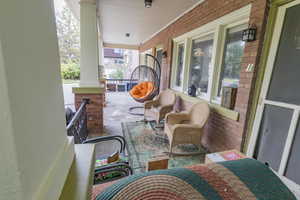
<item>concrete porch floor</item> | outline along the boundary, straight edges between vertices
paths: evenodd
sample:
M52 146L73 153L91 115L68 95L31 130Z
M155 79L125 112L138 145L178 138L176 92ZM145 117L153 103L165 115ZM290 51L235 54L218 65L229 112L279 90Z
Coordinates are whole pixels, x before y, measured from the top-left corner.
M130 121L135 121L142 120L144 116L138 116L132 115L128 113L129 108L133 106L142 106L142 104L140 103L135 102L127 92L108 92L110 93L106 93L106 106L104 109L104 133L108 135L122 135L122 133L121 122Z
M103 114L104 122L104 135L123 135L121 123L131 121L138 121L143 119L143 116L135 116L128 113L129 107L134 106L142 106L133 100L127 92L110 92L106 94L106 107L104 107L104 116ZM110 155L116 152L119 148L119 144L115 141L110 141L108 142L104 142L99 145L96 145L95 156L96 154L96 159L102 157L104 152L104 155ZM96 137L99 135L90 135L90 137Z

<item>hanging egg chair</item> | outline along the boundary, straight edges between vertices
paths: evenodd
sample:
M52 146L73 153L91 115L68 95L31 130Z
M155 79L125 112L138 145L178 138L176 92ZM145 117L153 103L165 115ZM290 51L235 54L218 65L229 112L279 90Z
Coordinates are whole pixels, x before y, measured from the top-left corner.
M149 66L145 65L141 65L135 68L131 75L130 84L132 87L129 93L134 100L140 103L144 103L146 101L152 100L156 96L159 94L160 81L160 77L161 69L159 61L153 56L149 54L146 54L146 61L148 56L149 57L153 58L154 62L154 66L153 68ZM144 115L140 113L134 113L133 110L139 108L144 108L140 106L138 107L131 107L129 110L131 114L138 115Z

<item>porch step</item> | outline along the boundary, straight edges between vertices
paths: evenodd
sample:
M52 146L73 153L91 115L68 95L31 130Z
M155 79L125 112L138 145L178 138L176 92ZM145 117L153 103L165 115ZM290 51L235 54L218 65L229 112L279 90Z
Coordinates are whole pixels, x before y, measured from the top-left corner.
M93 182L94 166L95 160L94 156L95 150L95 144L76 144L75 147L75 157L68 176L60 198L60 200L91 200L91 193Z

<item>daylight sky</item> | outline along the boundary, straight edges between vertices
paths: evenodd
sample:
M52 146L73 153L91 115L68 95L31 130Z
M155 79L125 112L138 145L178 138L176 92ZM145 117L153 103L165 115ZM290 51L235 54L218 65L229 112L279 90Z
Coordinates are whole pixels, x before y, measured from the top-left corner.
M58 11L60 11L65 5L65 1L63 0L54 0L55 9Z

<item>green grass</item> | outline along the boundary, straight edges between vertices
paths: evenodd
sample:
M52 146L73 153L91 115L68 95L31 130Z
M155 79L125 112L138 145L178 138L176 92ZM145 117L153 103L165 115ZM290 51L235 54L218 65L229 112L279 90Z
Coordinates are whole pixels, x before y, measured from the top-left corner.
M63 84L70 84L79 83L79 80L68 80L70 79L67 80L63 79L62 82L63 80Z

